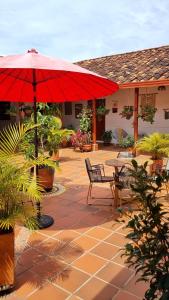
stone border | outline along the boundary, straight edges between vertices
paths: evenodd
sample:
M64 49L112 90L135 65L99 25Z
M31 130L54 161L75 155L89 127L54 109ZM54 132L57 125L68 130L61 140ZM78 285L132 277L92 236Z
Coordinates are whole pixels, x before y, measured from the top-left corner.
M52 191L43 193L43 197L52 197L57 196L65 192L66 190L66 188L62 185L58 183L55 183L54 182L53 187Z

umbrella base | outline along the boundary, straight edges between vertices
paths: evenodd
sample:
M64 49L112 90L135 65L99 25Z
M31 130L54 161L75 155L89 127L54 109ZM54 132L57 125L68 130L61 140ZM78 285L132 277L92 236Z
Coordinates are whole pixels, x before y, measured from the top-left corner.
M42 229L50 227L54 222L54 220L51 216L45 215L41 215L39 219L38 217L38 223L39 229Z

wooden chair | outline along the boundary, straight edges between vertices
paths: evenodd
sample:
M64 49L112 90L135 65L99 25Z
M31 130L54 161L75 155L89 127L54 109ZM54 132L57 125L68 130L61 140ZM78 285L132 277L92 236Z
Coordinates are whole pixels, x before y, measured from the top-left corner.
M85 160L86 168L90 183L89 186L87 196L87 204L90 205L89 200L94 199L113 199L114 197L114 176L106 176L105 173L104 166L103 164L91 165L89 158L88 158L86 159ZM107 197L101 198L92 197L92 188L94 183L101 183L99 184L105 183L109 183L112 196L111 198L105 198Z

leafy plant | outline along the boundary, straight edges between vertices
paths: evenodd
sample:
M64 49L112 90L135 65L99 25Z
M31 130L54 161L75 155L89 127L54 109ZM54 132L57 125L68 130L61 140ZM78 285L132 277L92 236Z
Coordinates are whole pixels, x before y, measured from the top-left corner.
M107 109L104 105L101 105L97 107L96 111L97 115L104 116L108 114L110 110L111 109Z
M110 143L112 139L112 132L110 129L109 131L105 131L102 137L105 144L106 143Z
M30 169L40 163L36 160L24 161L22 156L18 152L18 147L21 141L24 137L26 133L35 127L20 125L19 126L15 125L11 125L0 133L0 231L8 231L15 227L15 223L23 223L27 225L30 229L37 227L37 221L35 218L35 212L32 205L31 206L30 200L34 202L41 200L41 196L42 188L38 185L36 176L30 176ZM44 159L42 163L46 163Z
M46 115L52 115L56 116L61 117L61 112L59 104L55 103L49 103L51 104L43 103L37 103L37 109L41 114Z
M61 119L57 117L52 117L53 122L50 128L49 127L49 132L47 137L46 148L49 152L50 157L53 153L57 153L58 150L61 144L64 140L69 140L70 136L75 132L73 130L65 129L61 129L62 125Z
M127 215L129 219L128 223L126 227L130 230L126 237L131 240L130 242L125 245L124 255L126 256L126 262L130 267L134 267L139 277L138 281L145 281L149 282L149 287L145 294L144 299L151 300L159 299L161 300L165 300L169 299L169 259L168 261L169 253L169 224L168 211L166 211L164 207L158 200L158 195L161 190L164 183L169 180L168 176L164 171L161 175L158 174L153 178L149 176L146 169L147 167L147 162L143 166L139 166L136 161L132 161L133 168L129 170L130 174L134 180L130 187L135 194L140 206L140 210L138 214L135 214L130 211Z
M128 137L122 138L119 140L119 146L123 148L133 147L134 145L134 137L129 135L126 136Z
M122 118L130 119L133 115L133 106L124 106L122 112L120 114Z
M81 149L83 145L87 145L91 143L91 134L86 132L86 133L81 132L83 131L78 130L76 133L71 136L71 141L72 145L74 148L78 148L79 147Z
M136 148L142 151L146 151L151 153L152 155L152 159L156 160L156 159L160 158L161 155L164 154L168 155L169 153L169 136L167 135L161 134L156 132L138 141Z
M152 124L154 121L155 114L157 110L157 108L156 108L151 105L147 105L149 104L142 106L140 106L141 110L140 114L137 116L140 118L144 121L149 122Z
M50 115L44 115L39 110L37 114L38 126L38 139L39 153L44 154L46 150L49 151L49 155L52 155L53 152L57 152L59 148L61 143L66 137L67 140L74 131L66 129L61 129L62 125L61 118ZM27 159L34 157L35 146L34 145L34 133L35 132L31 131L25 135L21 145L21 148L24 152ZM28 125L33 126L34 122L34 119L32 114L31 118L27 119L24 120L24 123Z
M92 110L90 109L91 108L85 107L81 110L83 111L78 115L80 123L80 130L82 133L86 133L91 132L92 126Z

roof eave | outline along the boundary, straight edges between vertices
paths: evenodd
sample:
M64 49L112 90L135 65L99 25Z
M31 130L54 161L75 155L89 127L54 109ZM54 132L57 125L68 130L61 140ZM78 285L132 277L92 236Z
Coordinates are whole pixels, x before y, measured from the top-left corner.
M166 79L162 80L147 81L137 82L132 82L117 84L119 85L119 89L133 88L150 87L158 86L169 85L169 79Z

